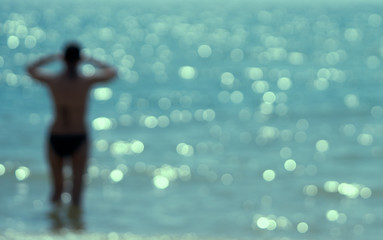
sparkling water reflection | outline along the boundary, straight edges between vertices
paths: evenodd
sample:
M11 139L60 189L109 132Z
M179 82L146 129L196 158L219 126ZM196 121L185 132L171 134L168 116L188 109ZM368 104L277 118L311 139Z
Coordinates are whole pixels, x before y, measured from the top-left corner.
M45 167L43 148L44 132L51 118L49 96L42 86L32 83L24 70L25 64L43 54L55 52L68 40L75 39L84 44L84 53L108 62L119 68L119 79L109 86L99 85L91 94L92 101L88 119L93 137L91 159L87 174L88 189L84 219L88 232L97 232L109 239L123 238L127 229L137 234L183 235L189 233L208 236L223 235L237 238L334 239L373 239L379 236L381 190L380 160L383 155L381 144L383 110L380 91L382 73L380 69L383 55L380 28L382 24L379 4L362 4L356 8L333 6L327 3L307 8L299 3L291 6L243 2L217 4L213 1L200 4L185 3L181 6L172 2L146 4L132 1L129 6L114 0L106 7L99 1L90 8L88 2L47 3L46 7L17 1L6 1L0 13L0 36L4 39L0 59L0 97L5 103L0 108L0 182L5 193L0 198L5 207L0 214L0 232L5 232L5 236L17 236L20 232L33 233L47 225L46 219L30 220L48 208L45 198L48 176ZM94 75L95 69L85 64L82 69L84 75ZM55 71L62 66L52 66L46 71Z

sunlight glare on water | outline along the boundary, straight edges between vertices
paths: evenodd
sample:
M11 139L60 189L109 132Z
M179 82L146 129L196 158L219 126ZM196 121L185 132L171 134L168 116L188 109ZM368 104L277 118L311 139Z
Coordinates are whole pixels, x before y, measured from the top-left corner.
M0 164L0 176L4 175L6 170L5 166L2 164Z
M105 101L111 99L113 95L113 93L111 89L106 87L101 87L103 88L98 88L94 90L93 95L95 99L101 101Z
M191 66L182 66L179 70L179 76L184 79L189 80L194 79L196 76L196 72L195 68L194 68Z
M270 182L274 180L276 176L275 171L270 169L266 170L263 173L263 177L265 181Z
M111 119L104 117L98 117L92 121L92 125L95 130L106 130L110 129L113 125Z
M16 36L9 36L7 42L8 48L12 49L16 49L19 45L20 42L18 37Z
M157 187L159 189L166 189L169 185L169 181L166 177L162 176L158 175L160 176L156 176L153 178L153 182L156 188Z
M200 45L198 48L198 53L201 58L209 58L211 56L212 52L212 50L210 46L208 45Z
M27 179L30 175L30 169L24 166L19 167L15 172L15 175L17 179L17 180L22 181Z
M96 58L116 68L118 75L112 82L96 85L90 93L90 100L86 118L89 122L89 163L86 174L87 189L84 202L85 238L92 232L100 232L100 239L147 239L142 234L154 239L198 239L202 236L231 237L235 239L348 239L379 238L383 233L378 212L382 196L380 161L383 155L381 140L383 112L381 89L383 47L382 40L382 16L379 5L366 2L357 6L353 2L319 3L311 6L299 3L280 4L255 2L181 2L131 2L128 7L120 1L111 1L106 4L97 1L90 4L86 2L45 3L4 0L0 13L0 38L4 40L0 60L0 95L5 103L0 108L0 176L4 194L0 194L4 214L0 215L0 238L14 234L35 236L36 229L43 231L55 225L54 216L48 219L37 214L48 210L49 170L45 160L46 134L54 116L49 92L44 84L34 83L25 68L30 62L50 53L58 53L66 41L75 40L84 46L82 54ZM90 77L101 73L103 69L85 61L80 70L84 76ZM57 63L45 66L42 72L52 73L61 67ZM80 235L72 234L69 221L63 221L64 232L75 238ZM72 194L65 192L61 199L66 203L70 202Z
M124 176L122 171L118 169L113 170L110 174L110 179L114 182L120 182L123 178Z

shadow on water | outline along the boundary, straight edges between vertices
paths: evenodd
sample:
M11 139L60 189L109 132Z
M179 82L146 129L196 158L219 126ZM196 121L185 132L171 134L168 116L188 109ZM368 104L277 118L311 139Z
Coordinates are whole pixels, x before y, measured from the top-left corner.
M50 224L50 230L54 233L58 234L63 233L70 231L79 232L83 232L85 229L85 224L83 218L83 213L82 209L74 206L67 206L61 204L54 206L52 210L48 212L47 216Z

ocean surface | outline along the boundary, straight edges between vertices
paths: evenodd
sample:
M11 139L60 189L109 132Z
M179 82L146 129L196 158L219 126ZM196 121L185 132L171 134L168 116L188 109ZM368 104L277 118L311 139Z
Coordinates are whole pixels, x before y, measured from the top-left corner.
M0 239L79 239L338 239L382 239L383 233L383 67L383 4L371 1L344 1L335 3L318 1L164 1L73 1L38 1L1 0L0 16ZM83 210L80 214L66 205L52 208L48 200L50 189L49 171L45 157L45 140L52 117L51 99L45 86L32 80L25 71L26 64L42 56L60 51L68 41L81 42L84 53L109 63L118 69L118 77L110 83L95 86L89 97L88 123L92 141ZM92 75L96 69L85 64L82 68L84 75ZM60 71L60 65L52 65L46 71ZM69 203L70 197L67 193L62 196L64 203Z

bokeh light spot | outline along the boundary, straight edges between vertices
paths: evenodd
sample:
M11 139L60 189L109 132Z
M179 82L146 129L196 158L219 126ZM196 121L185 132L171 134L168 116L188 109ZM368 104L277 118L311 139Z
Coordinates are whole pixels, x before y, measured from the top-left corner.
M6 170L5 166L2 164L0 164L0 176L4 175Z
M286 160L284 164L284 168L288 171L294 171L296 168L296 163L293 159L289 159L287 160Z
M178 72L180 77L184 79L189 80L194 79L196 76L196 71L194 67L190 66L184 66L180 68Z
M274 180L276 175L274 170L268 169L269 170L265 170L263 173L263 179L268 182L270 182Z
M18 37L16 36L12 36L14 35L10 36L9 36L7 41L7 45L9 49L16 49L19 45L20 42Z
M202 58L207 58L211 56L212 52L212 50L210 46L208 45L200 45L198 49L198 55Z
M318 152L324 152L328 151L329 147L329 144L327 140L320 140L316 142L316 148Z
M94 90L93 94L95 99L101 101L105 101L111 99L113 95L113 93L111 89L106 87L101 87L103 88L98 88Z
M123 179L124 175L122 171L118 169L113 170L110 174L110 178L112 181L117 183L118 182L119 182Z
M113 124L112 125L112 121L108 118L104 117L101 117L97 118L92 121L92 125L95 130L107 130L111 128Z
M30 176L30 172L29 168L25 167L26 166L22 166L17 169L16 168L15 175L17 179L17 180L22 181L26 179Z
M309 228L308 224L304 222L299 222L301 223L298 223L297 227L297 231L300 233L305 233L307 232Z
M153 178L153 183L156 188L161 189L166 189L169 185L170 182L168 178L164 177L165 176L158 175Z

